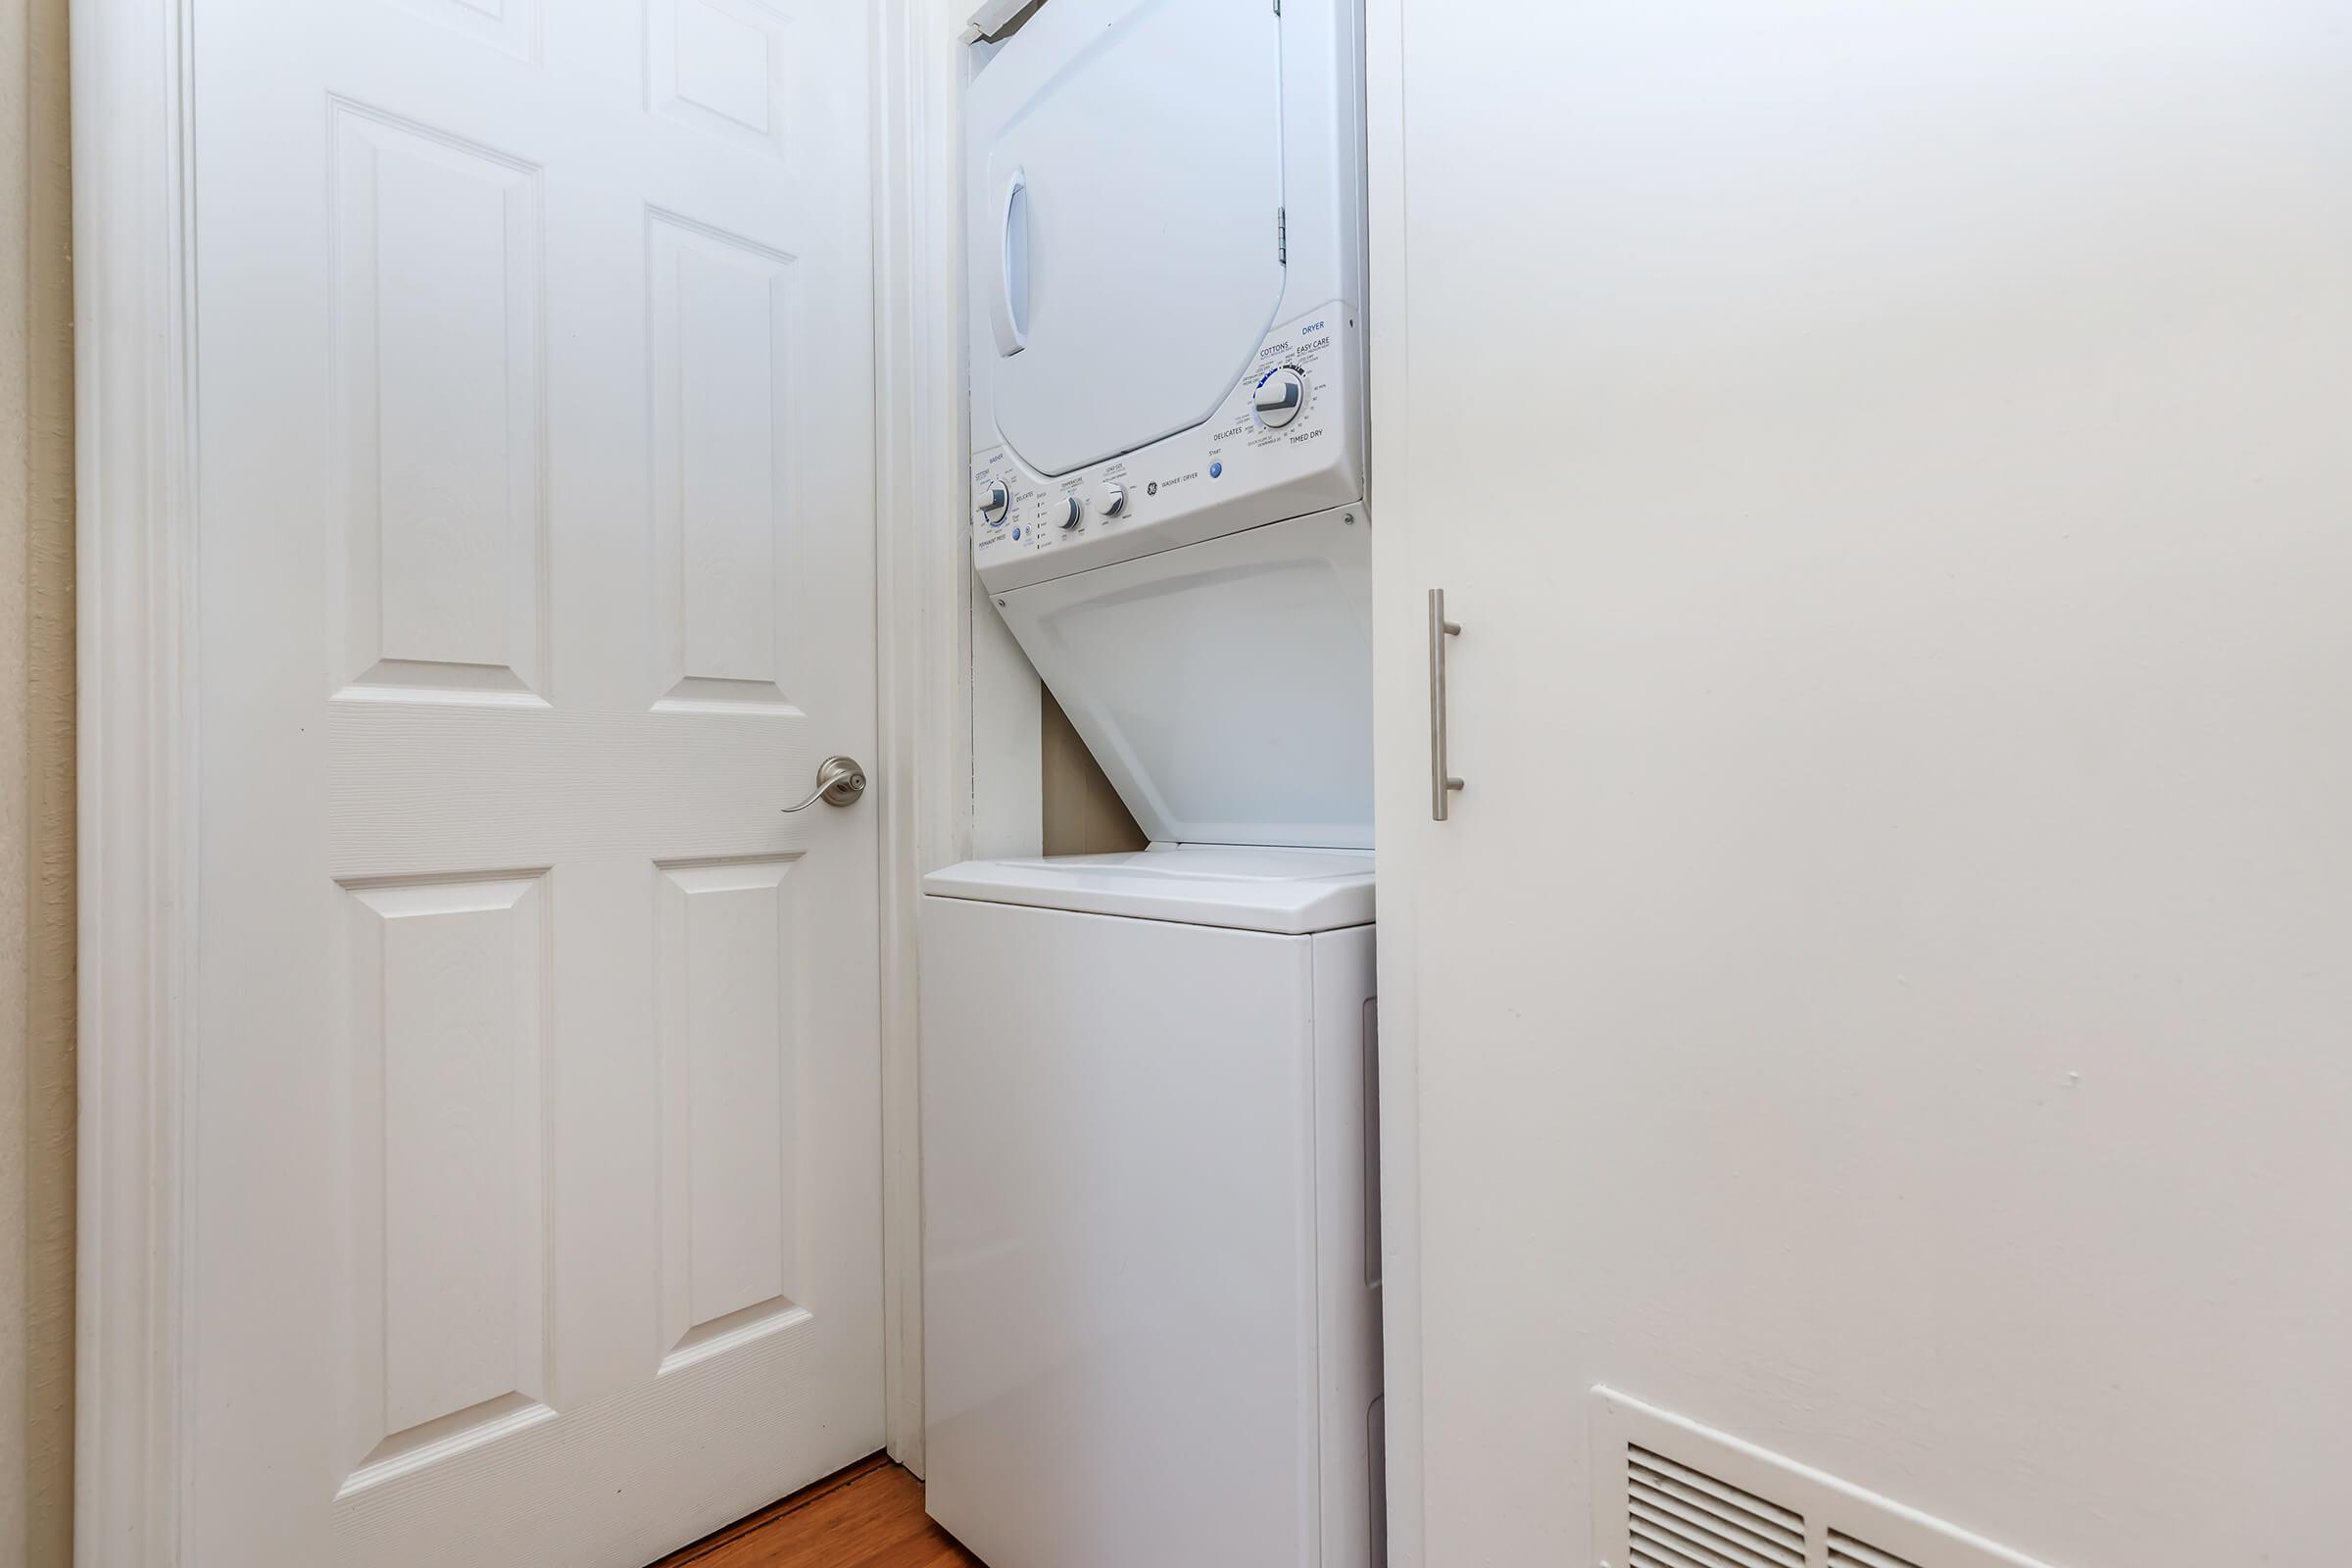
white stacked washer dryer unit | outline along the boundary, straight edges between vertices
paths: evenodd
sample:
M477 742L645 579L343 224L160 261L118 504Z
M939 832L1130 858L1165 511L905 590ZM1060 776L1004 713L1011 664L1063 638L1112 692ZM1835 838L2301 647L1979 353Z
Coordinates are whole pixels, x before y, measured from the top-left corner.
M1364 488L1361 15L1350 0L1050 0L1006 35L973 44L966 109L975 570L1153 845L1138 855L965 863L926 878L922 937L927 1475L929 1511L994 1568L1353 1568L1382 1561L1377 1184L1374 1166L1370 527Z

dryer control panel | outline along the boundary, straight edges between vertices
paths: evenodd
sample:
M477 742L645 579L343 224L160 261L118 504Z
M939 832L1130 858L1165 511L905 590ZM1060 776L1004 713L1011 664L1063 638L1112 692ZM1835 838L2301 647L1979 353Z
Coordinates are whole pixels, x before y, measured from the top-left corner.
M975 568L990 591L1006 590L1355 501L1363 495L1362 334L1354 308L1335 303L1282 324L1266 337L1247 372L1206 421L1126 454L1058 477L1038 476L1001 442L974 455L971 520Z

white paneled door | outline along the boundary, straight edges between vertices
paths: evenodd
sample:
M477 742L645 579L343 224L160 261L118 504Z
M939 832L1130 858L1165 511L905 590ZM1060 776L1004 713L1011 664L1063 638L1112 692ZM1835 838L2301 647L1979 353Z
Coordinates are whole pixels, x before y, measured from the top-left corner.
M228 1568L379 1564L639 1565L879 1446L883 1437L874 805L787 813L832 752L871 760L875 742L867 16L849 0L194 0L193 13L199 520L199 956L193 981L184 1560Z

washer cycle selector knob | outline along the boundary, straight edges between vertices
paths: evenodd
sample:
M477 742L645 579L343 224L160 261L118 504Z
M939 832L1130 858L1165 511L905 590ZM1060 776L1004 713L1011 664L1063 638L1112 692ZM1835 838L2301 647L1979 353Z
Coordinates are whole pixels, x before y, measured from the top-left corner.
M975 490L975 508L982 520L991 527L1002 525L1007 514L1009 497L1006 488L1002 482L989 481L979 484Z
M1127 501L1127 493L1124 485L1113 482L1105 485L1099 494L1097 505L1102 516L1110 517L1123 516Z
M1074 495L1065 497L1056 514L1059 527L1065 530L1075 529L1082 519L1084 508L1081 499Z
M1306 383L1301 371L1286 366L1272 370L1259 381L1253 396L1253 408L1259 423L1267 429L1280 429L1293 422L1303 409L1306 393Z

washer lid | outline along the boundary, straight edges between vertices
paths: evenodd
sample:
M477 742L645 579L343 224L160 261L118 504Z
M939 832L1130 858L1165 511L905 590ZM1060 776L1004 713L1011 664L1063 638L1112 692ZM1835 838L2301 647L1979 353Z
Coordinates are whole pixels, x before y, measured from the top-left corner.
M1082 912L1287 934L1304 934L1369 923L1375 918L1373 858L1370 853L1259 849L1184 845L1112 855L966 862L929 874L922 883L928 895Z
M974 78L967 99L974 380L984 380L997 429L1032 470L1056 476L1206 421L1246 371L1279 309L1284 284L1277 218L1283 203L1279 21L1269 0L1056 0L1034 15Z
M1007 591L997 598L1002 615L1147 836L1153 842L1365 850L1373 845L1371 532L1355 506L1279 522Z

